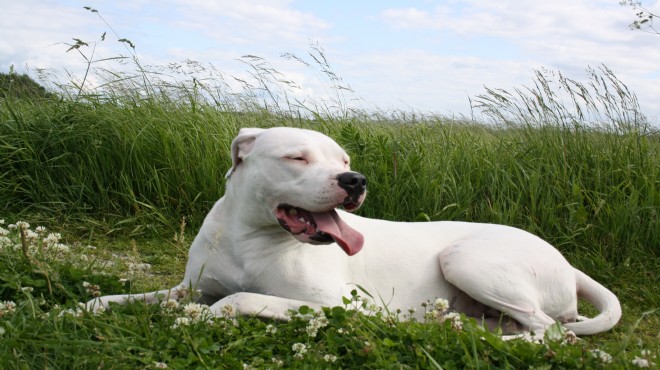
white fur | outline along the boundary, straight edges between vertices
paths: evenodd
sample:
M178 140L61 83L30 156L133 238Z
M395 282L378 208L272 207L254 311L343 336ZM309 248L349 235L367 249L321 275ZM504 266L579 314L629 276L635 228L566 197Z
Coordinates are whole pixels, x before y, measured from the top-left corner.
M339 210L342 220L364 235L364 248L354 256L349 256L336 245L312 245L295 238L279 225L274 213L278 204L285 203L316 212L337 207L347 195L337 184L336 176L349 170L348 156L333 140L317 132L291 128L243 129L232 144L232 162L225 194L210 211L191 247L184 278L178 289L191 286L202 291L204 300L218 316L223 306L231 304L239 314L257 315L282 319L288 309L295 309L304 304L314 307L341 305L344 297L358 284L390 309L417 307L423 302L441 297L448 299L454 310L497 324L501 311L509 316L508 332L542 331L557 321L577 334L592 334L608 330L617 323L621 315L620 305L615 295L583 273L573 268L557 250L541 239L522 230L502 225L456 222L408 223L369 219ZM587 299L601 312L597 317L578 322L577 296ZM167 295L178 297L174 290L164 290L131 297L153 303ZM130 296L105 296L89 302L88 306L126 301Z

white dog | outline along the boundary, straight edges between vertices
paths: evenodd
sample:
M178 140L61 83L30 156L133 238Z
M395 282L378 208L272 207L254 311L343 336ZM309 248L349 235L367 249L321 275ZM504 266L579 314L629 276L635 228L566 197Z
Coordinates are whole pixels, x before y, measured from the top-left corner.
M212 207L191 247L183 281L177 288L133 296L126 295L108 296L88 302L88 307L139 298L153 304L164 298L180 298L184 287L193 287L201 291L203 301L219 316L224 305L231 304L238 313L283 319L288 310L307 305L314 308L339 305L358 284L389 308L406 310L439 297L447 299L454 310L476 318L490 326L500 323L508 333L541 332L556 321L580 336L610 330L618 321L622 313L619 302L613 293L570 265L556 249L541 239L522 230L500 225L459 222L402 223L364 218L335 208L353 211L361 205L366 195L366 179L362 174L349 170L349 158L343 149L330 138L318 132L292 128L253 129L241 129L231 146L233 166L229 171L225 195ZM578 322L577 297L586 299L601 312L595 317Z

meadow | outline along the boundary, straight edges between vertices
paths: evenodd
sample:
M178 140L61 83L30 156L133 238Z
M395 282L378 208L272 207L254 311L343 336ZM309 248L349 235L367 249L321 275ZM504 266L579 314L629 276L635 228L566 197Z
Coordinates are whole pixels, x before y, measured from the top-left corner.
M552 72L538 72L532 86L513 90L489 89L472 101L478 118L348 109L339 81L331 72L325 76L337 100L312 105L293 100L276 73L256 74L260 83L240 95L227 95L222 85L202 79L166 83L139 69L133 76L103 73L107 81L91 91L85 77L54 88L56 95L39 98L0 97L0 367L8 369L59 368L435 368L620 368L657 367L660 344L660 134L644 117L632 92L605 67L591 70L592 79L581 83ZM357 313L356 308L369 308L369 293L358 291L341 306L314 313L303 306L290 322L272 322L249 317L210 318L204 307L193 304L144 306L138 303L103 312L83 312L77 305L99 294L146 291L171 286L181 281L188 247L206 213L223 192L226 171L230 166L229 145L240 127L302 126L324 132L344 147L351 156L353 169L367 175L369 195L359 214L370 217L406 221L457 220L506 224L525 229L551 242L576 266L615 292L622 302L623 319L612 331L571 342L558 329L542 344L517 340L504 342L466 318L448 318L422 297L418 309L430 313L424 322L404 320L408 313L372 310L372 315ZM261 61L253 60L254 71L267 71ZM588 314L595 311L585 303L580 309Z

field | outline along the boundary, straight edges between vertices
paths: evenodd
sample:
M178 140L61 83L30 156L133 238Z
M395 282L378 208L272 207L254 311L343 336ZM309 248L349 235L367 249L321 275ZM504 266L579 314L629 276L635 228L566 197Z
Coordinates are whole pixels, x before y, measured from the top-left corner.
M120 77L101 94L90 94L80 82L60 89L58 97L31 98L0 97L0 367L9 369L56 368L360 368L636 368L644 365L657 366L660 343L660 136L639 112L634 96L606 69L593 70L593 83L583 85L556 75L560 90L539 72L535 87L510 92L490 89L475 100L475 106L483 115L481 120L399 112L389 114L345 110L340 96L336 109L265 105L253 95L236 102L221 102L204 86L181 84L166 91L152 83L129 85ZM407 312L375 312L370 316L357 313L356 307L369 307L367 291L346 298L345 305L314 314L304 308L291 322L271 322L248 317L209 319L201 306L180 307L131 305L96 314L78 310L77 305L100 293L139 292L176 285L182 276L189 244L207 211L223 193L224 176L230 164L229 145L240 127L269 127L274 126L306 127L324 132L341 144L352 157L353 169L367 175L370 193L359 215L402 221L457 220L507 224L533 232L555 245L571 263L617 293L625 310L621 322L611 331L567 344L561 333L540 345L519 340L505 342L468 320L448 319L437 325L432 302L415 308L430 312L427 322L404 321ZM594 309L585 304L580 310L593 314ZM560 91L570 91L564 104Z

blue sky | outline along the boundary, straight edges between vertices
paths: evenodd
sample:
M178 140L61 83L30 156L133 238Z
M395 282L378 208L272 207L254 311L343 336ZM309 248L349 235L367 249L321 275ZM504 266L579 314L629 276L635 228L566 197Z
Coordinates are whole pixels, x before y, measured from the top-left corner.
M127 1L23 0L3 3L3 21L0 25L0 71L7 71L12 64L17 71L34 73L40 67L82 74L86 65L75 53L67 53L65 44L75 37L91 43L97 41L97 57L110 57L126 52L107 27L96 15L84 10L83 5L95 8L120 36L132 40L142 63L153 65L163 65L188 59L206 63L231 76L246 76L246 66L236 60L245 54L261 56L300 86L301 93L313 99L324 99L328 92L314 72L279 56L288 52L303 56L309 51L311 42L320 44L334 70L360 99L350 103L362 108L398 109L454 115L470 115L469 98L484 92L484 87L509 89L531 84L535 68L555 69L576 80L586 81L585 68L605 64L637 94L644 113L655 123L660 118L660 36L627 29L634 18L634 10L620 5L618 0L555 0L551 2L502 0L332 1L242 0L222 1L200 0L135 0ZM660 6L657 1L642 1L644 6L659 14ZM108 38L101 44L100 35L107 30Z

